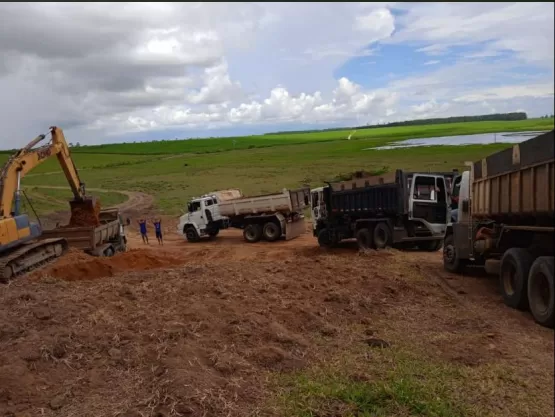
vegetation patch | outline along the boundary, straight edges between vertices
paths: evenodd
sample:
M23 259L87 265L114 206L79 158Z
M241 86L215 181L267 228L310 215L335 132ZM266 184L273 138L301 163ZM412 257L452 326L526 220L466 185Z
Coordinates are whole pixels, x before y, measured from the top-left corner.
M286 416L305 417L358 417L405 416L463 417L473 414L458 392L458 382L463 376L456 366L428 362L397 352L372 353L372 362L367 369L373 373L360 371L361 365L343 364L339 367L324 367L289 375L278 376L278 407Z

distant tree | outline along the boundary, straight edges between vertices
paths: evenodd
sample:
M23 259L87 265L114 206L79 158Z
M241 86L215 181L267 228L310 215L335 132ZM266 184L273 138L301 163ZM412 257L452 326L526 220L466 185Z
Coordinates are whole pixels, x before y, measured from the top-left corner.
M69 147L73 147L74 146L72 142L71 141L68 145Z

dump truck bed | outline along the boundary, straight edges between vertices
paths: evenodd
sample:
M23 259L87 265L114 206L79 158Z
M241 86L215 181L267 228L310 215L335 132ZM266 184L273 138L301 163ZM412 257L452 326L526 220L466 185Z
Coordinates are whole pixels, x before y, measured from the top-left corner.
M285 189L280 193L233 199L219 202L219 209L221 215L230 217L237 216L262 214L279 212L283 214L300 213L306 207L310 191L309 187L296 190L289 190Z
M524 222L532 222L537 225L552 224L553 220L555 195L554 146L554 131L550 131L509 148L474 163L473 170L472 193L472 216L478 219L485 218L499 221L508 224L518 224Z
M91 226L79 227L59 227L54 229L42 231L41 239L64 238L67 240L69 246L89 252L94 252L96 248L116 238L120 233L120 221L117 209L109 210L102 210L99 214L101 225L96 227Z

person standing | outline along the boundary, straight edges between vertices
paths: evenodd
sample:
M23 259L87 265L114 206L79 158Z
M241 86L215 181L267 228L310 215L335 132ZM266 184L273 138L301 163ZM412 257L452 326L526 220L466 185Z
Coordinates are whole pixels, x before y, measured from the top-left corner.
M147 228L147 224L145 219L142 218L139 220L140 232L143 242L144 243L148 244Z
M159 218L155 219L154 219L153 223L155 228L155 232L156 238L158 241L158 243L163 245L163 241L161 225L161 219Z

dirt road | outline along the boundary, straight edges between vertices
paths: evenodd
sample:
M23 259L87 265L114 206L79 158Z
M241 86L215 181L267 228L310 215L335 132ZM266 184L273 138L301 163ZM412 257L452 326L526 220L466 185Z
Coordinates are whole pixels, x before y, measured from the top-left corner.
M380 380L393 370L400 355L412 355L426 365L415 365L412 377L422 381L431 379L448 388L450 403L470 403L468 411L458 415L553 416L553 332L535 325L528 314L505 308L491 280L483 277L456 277L442 272L440 254L387 251L359 254L351 244L334 251L322 251L309 233L289 242L245 244L239 231L224 231L215 240L191 244L175 233L175 219L164 218L165 244L159 247L152 235L150 245L144 245L134 230L129 231L130 251L111 258L91 258L75 251L54 265L0 289L0 416L14 416L265 416L294 415L274 403L288 391L277 376L325 370L337 363L349 379ZM368 351L369 334L390 343L389 353ZM318 413L322 416L348 416L337 410ZM450 376L442 380L436 369L446 369ZM448 284L448 291L436 279Z

